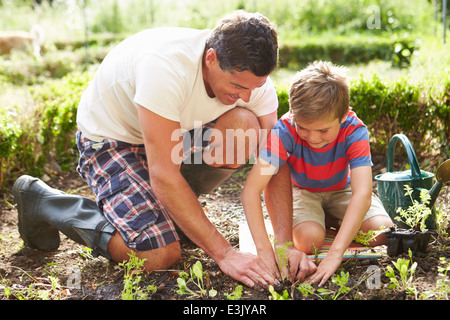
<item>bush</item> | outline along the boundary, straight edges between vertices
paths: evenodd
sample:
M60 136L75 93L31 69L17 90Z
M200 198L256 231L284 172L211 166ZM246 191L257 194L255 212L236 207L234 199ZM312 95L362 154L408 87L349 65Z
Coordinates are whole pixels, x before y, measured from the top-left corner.
M23 174L28 174L40 176L46 171L50 173L55 166L64 170L72 167L76 162L77 154L75 141L76 123L76 112L81 95L87 85L90 78L90 71L70 73L59 81L47 81L44 86L32 91L35 103L32 112L19 107L4 109L0 112L0 140L1 144L0 151L0 190Z
M362 63L366 63L373 60L391 61L395 67L409 67L410 57L417 48L416 42L412 38L382 37L362 37L358 36L336 37L322 37L304 38L294 42L286 42L280 45L279 54L279 64L281 68L301 69L309 63L316 60L321 60L330 61L336 64L345 65Z
M370 81L363 78L352 82L350 95L351 105L360 117L368 126L372 141L372 148L376 151L385 152L390 139L395 133L403 133L408 136L418 155L429 153L434 150L440 150L441 156L447 157L450 151L448 146L450 127L449 117L450 113L450 81L445 82L441 91L437 92L423 86L410 84L405 80L398 80L392 83L385 82L375 75Z
M49 165L53 163L63 170L71 168L75 165L78 154L74 136L76 129L76 112L80 98L92 75L90 71L70 73L59 81L47 81L44 86L32 91L35 103L32 111L17 107L0 109L0 189L5 187L23 173L39 176L46 172L50 172ZM449 143L450 135L450 78L446 79L440 89L409 83L403 80L391 82L382 81L376 74L372 79L360 78L351 82L350 91L352 107L369 128L373 152L386 153L388 141L396 133L404 133L410 138L418 157L431 151L444 158L450 155ZM280 86L276 87L279 101L278 118L289 110L288 85Z
M53 48L49 48L43 55L41 59L36 59L29 51L24 52L15 50L8 56L0 56L0 82L6 83L18 86L40 84L46 81L48 78L59 79L69 73L84 68L83 61L83 57L79 52L63 51L58 51Z
M22 135L22 131L19 124L14 120L10 113L5 110L3 110L0 115L0 182L0 189L8 179L5 175L14 164L14 160L12 159L11 154L15 154L20 152L21 147L18 142L21 135Z

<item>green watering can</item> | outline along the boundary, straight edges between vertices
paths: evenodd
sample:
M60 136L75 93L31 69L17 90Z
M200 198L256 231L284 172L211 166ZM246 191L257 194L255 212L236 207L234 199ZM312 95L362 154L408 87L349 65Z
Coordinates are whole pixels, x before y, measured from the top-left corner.
M442 186L450 180L450 159L440 165L436 173L437 182L433 185L434 174L426 171L420 170L414 150L408 138L402 134L396 134L391 139L388 146L387 157L387 173L378 175L374 178L377 181L378 195L390 217L395 221L394 218L399 215L396 209L401 208L406 210L412 203L410 197L405 195L405 185L408 185L414 190L412 195L414 200L420 201L420 189L426 189L431 197L429 207L432 208L432 215L429 216L426 222L427 229L431 230L436 229L434 204ZM395 147L400 140L405 148L411 169L398 172L393 172L394 156Z

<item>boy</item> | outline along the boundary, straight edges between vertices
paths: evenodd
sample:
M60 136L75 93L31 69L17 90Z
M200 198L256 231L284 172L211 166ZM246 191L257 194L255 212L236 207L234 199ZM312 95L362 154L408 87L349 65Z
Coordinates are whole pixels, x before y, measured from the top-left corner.
M326 257L309 279L310 283L319 282L321 286L337 269L341 263L343 254L359 230L366 231L392 226L392 222L378 198L372 194L372 165L368 132L366 127L349 106L349 90L344 68L336 66L328 62L315 62L297 74L290 89L290 112L282 117L272 131L265 147L261 152L258 160L248 177L242 195L243 205L258 254L274 273L276 268L275 257L264 227L259 195L272 177L279 169L288 172L285 168L289 167L292 192L289 187L290 183L279 183L281 190L274 190L276 195L265 193L266 203L269 197L268 211L273 224L276 242L291 240L295 248L307 254L311 253L313 245L319 250L324 242L326 226L332 226L338 229L337 235ZM275 197L293 201L291 205L279 201L276 205L284 206L285 217L275 216L271 211L277 201ZM371 245L381 245L385 240L381 234ZM293 235L288 235L290 229Z

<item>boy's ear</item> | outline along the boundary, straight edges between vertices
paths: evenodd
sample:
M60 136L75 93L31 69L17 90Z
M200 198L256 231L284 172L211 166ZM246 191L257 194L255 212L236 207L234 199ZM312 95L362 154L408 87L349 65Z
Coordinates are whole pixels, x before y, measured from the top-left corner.
M291 119L290 121L292 126L296 125L295 124L294 117L293 118L294 113L293 115L293 111L290 107L289 111L289 115Z
M347 112L346 112L341 120L341 123L343 123L346 119L348 115L351 110L351 108L348 108Z

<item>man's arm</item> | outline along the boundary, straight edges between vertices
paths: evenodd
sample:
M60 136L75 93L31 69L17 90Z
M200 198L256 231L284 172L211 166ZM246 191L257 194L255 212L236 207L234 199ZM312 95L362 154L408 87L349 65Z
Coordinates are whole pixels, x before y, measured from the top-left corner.
M266 187L273 174L278 169L260 158L259 157L257 163L253 165L252 169L247 178L241 195L241 199L245 214L248 226L255 244L258 256L263 260L266 265L277 278L281 279L280 273L278 269L272 245L268 236L264 221L261 203L261 194Z
M213 259L225 273L251 287L257 284L265 285L276 282L274 278L269 275L263 262L256 256L239 252L233 249L229 243L218 231L205 215L197 198L180 172L180 165L171 159L172 153L178 142L171 140L172 133L180 128L179 123L164 118L138 105L138 112L145 145L151 185L162 204L167 208L172 218L188 237L198 245Z

